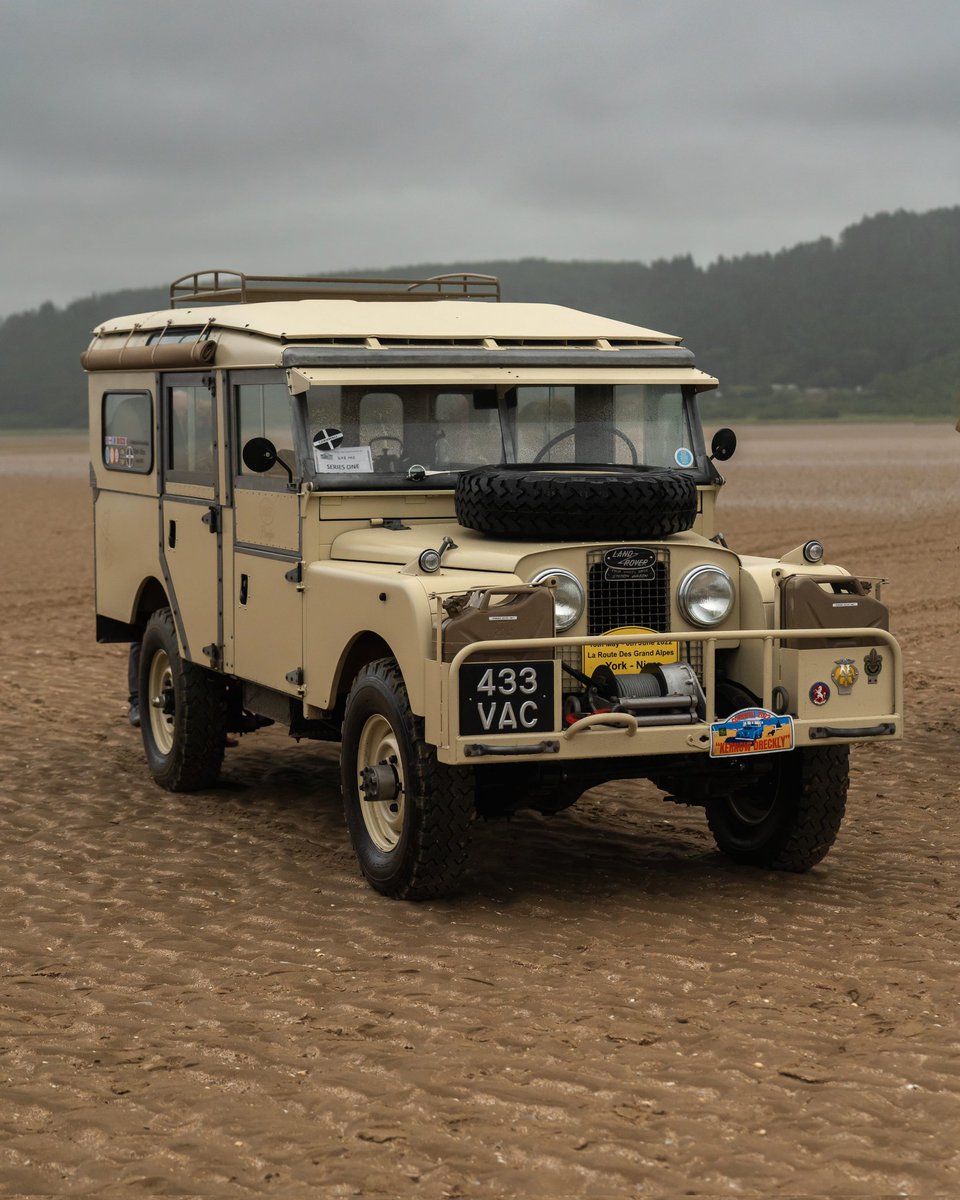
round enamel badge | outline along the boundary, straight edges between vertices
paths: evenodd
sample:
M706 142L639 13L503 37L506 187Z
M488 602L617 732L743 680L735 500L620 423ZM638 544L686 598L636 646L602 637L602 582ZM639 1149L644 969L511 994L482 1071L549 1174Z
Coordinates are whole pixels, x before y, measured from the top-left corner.
M809 689L809 698L814 705L819 707L827 703L831 695L830 687L824 682L817 682Z

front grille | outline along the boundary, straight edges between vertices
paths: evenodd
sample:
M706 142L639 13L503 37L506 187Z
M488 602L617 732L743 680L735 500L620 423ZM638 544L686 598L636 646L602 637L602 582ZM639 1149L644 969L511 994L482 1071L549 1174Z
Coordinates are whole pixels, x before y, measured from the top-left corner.
M640 626L659 631L669 629L669 559L667 551L659 550L653 568L654 579L648 580L605 579L606 570L602 561L602 552L594 552L588 555L588 632L591 636L603 634L611 629L626 626Z
M612 629L624 627L641 627L658 631L669 631L671 620L670 552L658 548L651 580L607 578L603 560L603 551L591 551L587 557L587 621L589 636L603 635ZM679 658L690 663L702 681L702 643L679 641ZM577 670L581 670L581 651L576 647L562 650L562 660ZM573 679L565 674L564 689L576 690Z

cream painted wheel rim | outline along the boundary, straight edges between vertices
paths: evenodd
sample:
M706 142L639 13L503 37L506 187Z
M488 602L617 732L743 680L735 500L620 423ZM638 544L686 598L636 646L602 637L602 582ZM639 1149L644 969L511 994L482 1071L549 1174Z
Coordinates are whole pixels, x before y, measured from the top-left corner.
M358 803L366 831L379 851L388 853L396 849L403 831L405 782L398 738L390 722L383 715L375 714L367 719L359 738L356 763ZM400 786L396 800L367 802L363 797L361 774L366 767L374 767L384 763L391 763L397 772Z
M169 656L164 650L157 650L151 661L148 682L149 719L152 738L159 752L165 756L173 750L175 732L175 714L165 714L162 709L164 692L174 690L174 682L172 666Z
M744 826L759 827L768 819L775 805L775 800L771 799L759 802L744 798L731 797L728 801L730 811Z

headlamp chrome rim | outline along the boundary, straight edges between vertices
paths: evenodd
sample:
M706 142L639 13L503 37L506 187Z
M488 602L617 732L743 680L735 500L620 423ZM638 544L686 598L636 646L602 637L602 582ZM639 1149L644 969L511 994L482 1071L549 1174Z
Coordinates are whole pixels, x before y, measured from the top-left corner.
M692 569L684 577L679 586L677 595L679 607L683 616L693 624L708 628L722 624L732 613L736 598L736 591L732 577L721 567L711 564L703 564ZM698 581L703 584L705 575L712 575L725 582L727 593L726 603L722 612L718 612L713 615L705 614L702 606L698 608L698 601L691 594Z
M553 593L555 629L557 633L561 633L573 627L582 616L585 605L585 594L583 586L578 577L565 568L553 568L540 571L530 581L531 585L543 584L552 579L556 579L559 583L551 589ZM567 615L561 617L561 605L565 600L568 611Z

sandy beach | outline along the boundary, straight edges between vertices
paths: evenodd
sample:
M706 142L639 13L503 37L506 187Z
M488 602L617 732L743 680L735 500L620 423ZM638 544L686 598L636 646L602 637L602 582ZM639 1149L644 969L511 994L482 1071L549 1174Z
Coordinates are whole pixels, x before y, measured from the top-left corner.
M649 784L605 785L554 819L530 815L478 827L468 888L454 901L414 905L385 900L363 883L348 843L339 796L336 745L296 743L274 728L241 739L215 791L172 796L150 782L138 733L125 720L125 648L94 643L91 511L84 438L0 438L0 1195L117 1198L171 1196L424 1198L710 1196L955 1196L960 1194L960 770L960 436L944 425L743 426L718 521L734 550L778 554L818 536L832 562L889 580L884 595L907 665L906 741L854 749L848 815L831 855L805 877L745 870L718 855L700 811L667 804Z

